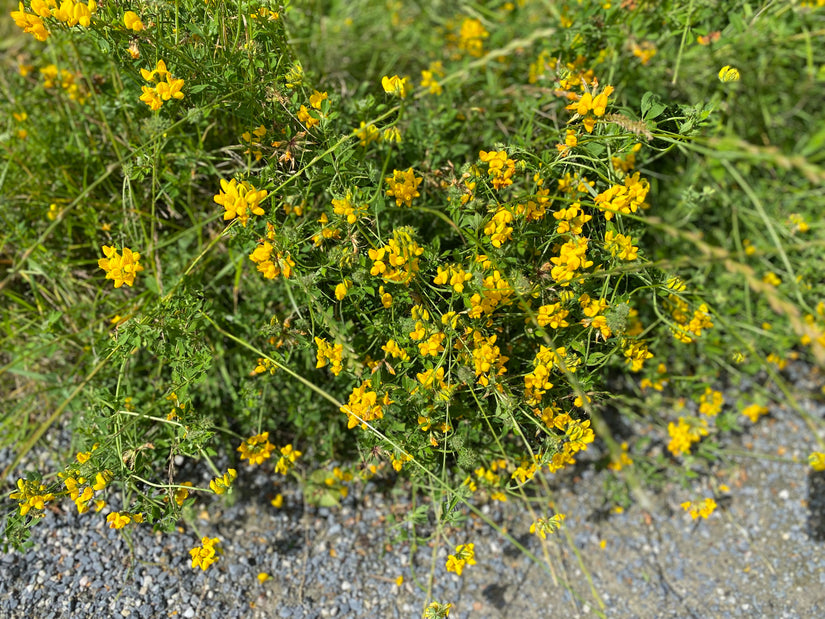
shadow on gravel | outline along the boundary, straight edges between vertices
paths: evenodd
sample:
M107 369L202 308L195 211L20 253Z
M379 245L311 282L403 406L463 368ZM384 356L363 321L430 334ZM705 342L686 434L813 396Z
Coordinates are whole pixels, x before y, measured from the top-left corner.
M808 477L808 534L811 539L818 542L825 542L825 471L810 471Z
M484 588L482 592L483 595L486 600L500 611L503 611L507 605L507 602L504 597L507 588L503 586L495 584L491 584Z

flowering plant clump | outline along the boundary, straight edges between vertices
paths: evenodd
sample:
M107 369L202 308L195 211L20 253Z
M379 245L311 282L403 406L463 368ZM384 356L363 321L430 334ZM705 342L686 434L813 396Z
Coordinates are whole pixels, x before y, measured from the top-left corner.
M68 509L117 530L190 528L202 542L190 552L193 567L205 570L218 558L218 540L192 519L218 502L244 498L251 472L271 478L273 509L300 501L334 509L364 480L410 480L418 508L405 516L417 544L452 536L464 515L484 501L517 502L528 510L537 544L568 544L558 532L567 522L545 495L549 484L578 483L577 469L595 465L606 483L581 490L601 493L608 514L631 508L644 486L705 481L719 458L731 459L728 437L763 423L778 401L817 428L784 382L793 360L825 366L825 291L816 200L824 181L810 119L822 117L820 50L805 43L815 8L758 1L743 19L734 7L725 17L685 0L663 3L580 1L549 11L537 2L499 2L431 14L416 3L361 3L355 12L332 11L319 22L311 7L226 6L194 1L109 6L74 0L24 0L10 16L26 35L3 67L6 166L0 184L9 223L0 247L3 341L0 380L13 376L0 427L21 461L46 429L58 423L72 442L56 450L64 465L50 471L7 471L5 541L24 548L36 523ZM473 544L461 544L438 567L460 575L476 561ZM825 446L812 431L804 448L814 473L825 467ZM712 515L717 499L685 503L694 520ZM764 84L753 71L769 61L787 68ZM446 617L451 604L431 602L424 616ZM438 534L426 539L419 525L427 509ZM771 40L771 59L753 47L753 40ZM699 36L680 36L688 22Z

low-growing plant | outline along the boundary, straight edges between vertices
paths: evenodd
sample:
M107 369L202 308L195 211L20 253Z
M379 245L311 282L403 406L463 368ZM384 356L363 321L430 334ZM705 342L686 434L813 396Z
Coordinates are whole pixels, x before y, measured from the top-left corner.
M791 357L822 364L825 357L825 311L820 206L825 172L821 167L823 54L811 41L824 16L812 3L735 2L722 14L713 2L494 2L446 7L441 3L195 2L85 3L30 0L11 14L26 37L14 36L3 69L3 240L2 247L4 435L17 454L6 478L56 423L72 443L51 446L61 464L56 470L21 472L6 516L5 541L23 549L50 502L72 500L79 512L102 512L111 528L148 527L170 531L205 494L226 495L252 466L296 479L308 503L335 506L356 479L400 475L429 501L409 514L411 523L433 514L436 538L452 550L444 569L458 574L475 563L473 542L451 539L449 527L483 501L523 500L542 543L563 525L564 515L548 508L547 476L568 469L595 443L610 474L604 494L607 510L624 509L663 480L688 480L724 456L724 436L767 413L773 395L763 387L737 393L740 376L767 376L793 400L780 372ZM220 539L193 535L192 566L206 570L220 558ZM684 506L693 518L711 516L714 497L689 497ZM433 601L424 616L446 616L451 605ZM824 455L815 451L810 464L822 468Z

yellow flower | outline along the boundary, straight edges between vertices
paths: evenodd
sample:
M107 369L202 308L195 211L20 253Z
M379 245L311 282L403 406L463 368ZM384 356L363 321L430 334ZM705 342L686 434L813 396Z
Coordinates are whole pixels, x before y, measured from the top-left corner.
M446 564L447 571L455 572L457 575L461 576L463 570L466 565L475 565L476 563L474 556L474 545L473 543L456 546L456 555L449 555Z
M217 561L217 555L220 550L214 547L220 542L219 538L209 538L204 536L201 541L201 546L190 549L190 554L192 558L192 568L200 567L204 571L211 565Z
M306 106L301 105L297 114L298 121L302 123L308 130L320 123L320 120L312 116Z
M483 25L478 19L470 18L465 18L462 22L460 28L458 46L460 50L465 51L470 55L476 57L481 57L483 54L483 41L490 35Z
M110 528L121 529L131 522L131 517L127 514L122 514L118 512L113 512L108 515L106 520Z
M408 77L401 78L397 75L393 75L392 77L384 76L382 79L382 86L385 92L403 99L412 91L412 83Z
M268 431L245 439L237 449L241 453L240 458L242 460L247 459L251 465L259 465L271 457L271 452L276 448L268 439Z
M756 423L760 416L766 415L769 411L767 407L755 403L748 406L742 410L742 414L747 417L752 421L750 422Z
M114 280L114 287L118 288L125 284L130 287L133 286L136 274L145 269L139 264L140 254L132 252L128 247L124 247L122 257L114 246L103 246L102 248L105 258L99 259L98 263L100 268L106 271L106 279L110 279Z
M321 108L322 101L327 100L328 96L327 92L320 92L315 90L309 98L310 107L320 110Z
M46 502L54 500L54 494L45 492L46 488L40 481L19 479L17 482L18 491L10 494L9 498L17 500L20 509L20 513L23 517L32 509L43 510Z
M126 28L134 31L139 32L143 30L145 26L137 14L131 11L127 11L124 15L123 20Z
M410 207L413 199L420 196L418 188L423 179L415 176L414 170L410 167L407 171L394 170L392 176L384 178L389 188L385 191L389 197L395 197L396 205L398 206L405 205Z
M814 452L809 455L808 460L809 465L816 471L825 471L825 453L821 452Z
M239 183L234 179L228 181L220 179L221 192L213 197L214 202L224 207L226 211L223 216L224 220L230 220L237 217L245 228L250 214L265 215L259 203L268 196L267 190L258 190L250 183L243 181Z
M214 478L209 485L210 489L216 494L220 495L225 493L231 486L234 481L237 477L237 473L235 469L230 468L223 476Z
M738 69L729 65L725 65L719 70L718 77L721 82L739 81L740 77L740 73Z
M187 481L179 485L183 486L187 486L183 488L177 488L174 493L174 501L178 506L182 506L184 502L189 496L189 491L187 488L193 486L192 482Z
M700 517L706 520L715 511L717 504L713 498L705 498L702 502L695 504L689 501L683 502L681 505L685 511L689 511L691 518L695 520Z

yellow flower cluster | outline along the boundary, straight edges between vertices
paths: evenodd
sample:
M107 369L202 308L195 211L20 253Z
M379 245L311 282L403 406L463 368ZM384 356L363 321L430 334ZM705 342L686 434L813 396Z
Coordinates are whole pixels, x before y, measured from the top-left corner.
M90 503L94 497L94 493L104 490L108 483L113 477L111 471L106 470L101 472L96 472L94 483L92 483L84 477L73 471L71 471L64 475L64 483L71 499L75 502L78 512L82 514L88 511ZM100 511L106 503L102 500L95 501L96 511Z
M508 158L506 151L488 151L479 151L479 157L481 161L488 164L488 174L491 179L494 189L499 190L512 184L512 178L515 172L515 160Z
M478 19L472 18L465 18L461 24L458 36L458 48L463 51L474 57L480 57L484 54L483 45L484 39L489 38L489 33Z
M420 196L418 188L423 179L415 176L414 170L410 167L407 171L394 170L392 176L384 178L389 188L385 191L387 195L395 198L397 207L403 205L410 207L413 199Z
M175 79L167 69L164 60L158 60L155 69L151 71L144 69L140 70L142 78L148 82L153 83L157 80L156 86L141 86L142 94L139 99L145 103L152 111L156 111L160 109L164 102L173 99L184 99L184 94L180 91L184 84L184 79Z
M530 533L539 535L542 539L546 539L547 535L554 533L560 529L566 516L562 513L558 513L548 518L539 518L530 525Z
M719 391L714 390L707 386L700 398L699 410L700 414L711 417L716 416L721 410L724 404L724 395Z
M390 356L395 359L399 359L402 361L408 361L410 357L406 351L399 346L395 340L391 339L382 347L383 351Z
M421 383L423 388L431 391L437 387L442 391L449 391L449 386L444 380L445 370L443 366L440 366L436 369L429 369L416 374L417 380Z
M324 479L324 483L327 488L338 492L343 497L348 496L348 488L345 484L353 479L352 473L342 470L336 466Z
M343 369L342 365L343 345L341 344L330 345L324 338L315 337L315 341L317 348L317 356L316 368L322 368L331 363L330 370L337 377Z
M145 269L139 264L140 254L133 252L127 247L123 247L123 255L120 254L114 246L102 246L103 253L106 257L98 260L98 266L106 272L106 279L110 279L114 280L114 287L118 288L125 284L130 287L133 286L136 274Z
M557 329L569 326L569 323L564 319L570 314L569 310L561 308L562 303L554 303L539 307L536 317L537 324L542 327L548 326L552 329Z
M449 555L446 564L446 568L448 572L454 572L460 577L465 566L477 564L474 558L474 544L470 543L456 546L455 554Z
M40 73L44 80L44 88L49 89L55 87L58 82L60 86L68 95L69 99L82 104L87 100L88 94L76 81L76 75L65 69L59 69L55 64L50 64L40 69Z
M688 419L680 417L677 424L670 422L668 425L668 433L671 439L668 445L668 449L674 456L678 456L689 453L693 444L700 441L702 437L708 435L707 422L702 419L698 420Z
M632 261L637 259L638 247L633 245L633 241L631 237L608 230L605 234L604 240L606 249L610 252L613 257L617 257L621 260L628 261Z
M633 461L627 452L628 452L628 442L622 442L620 446L621 450L617 457L616 455L607 466L608 469L615 472L619 472L624 468L632 465Z
M509 225L514 221L514 213L508 208L504 206L500 206L490 220L485 226L483 230L484 234L490 237L490 242L495 248L500 248L503 243L512 239L513 228Z
M653 358L653 354L649 352L647 345L644 341L634 340L627 339L623 344L623 353L625 357L625 362L629 365L632 372L639 372L642 368L645 360Z
M639 208L643 206L650 188L648 181L640 176L640 172L625 177L623 185L615 185L595 197L594 201L597 207L604 211L605 219L610 221L616 213L628 214L636 213Z
M524 485L527 481L531 480L540 469L541 465L541 458L539 454L534 454L532 461L525 461L513 471L510 478L517 481L519 485Z
M131 514L132 513L111 512L107 517L106 521L111 529L121 529L133 522L135 523L139 523L143 522L143 514L139 513Z
M204 571L210 566L217 561L220 550L215 546L221 542L218 537L212 538L205 536L201 540L201 545L190 550L190 554L192 558L192 568L200 567Z
M448 603L444 604L434 601L428 604L424 611L423 616L422 614L423 619L443 619L449 617L449 615L452 605Z
M47 492L47 488L38 480L30 480L18 479L17 484L18 491L10 494L9 498L17 500L20 510L20 514L23 516L27 515L31 509L39 510L37 516L42 516L46 502L53 501L55 497L54 493Z
M393 231L393 238L389 240L385 246L375 249L370 249L368 253L373 265L370 271L370 275L382 277L384 281L405 284L410 282L419 269L419 256L425 251L410 237L410 228L401 228Z
M245 439L237 449L240 453L240 460L248 459L250 465L259 465L271 457L271 453L276 447L268 440L269 432L264 432Z
M447 267L437 266L437 274L432 283L438 285L450 285L456 293L462 293L466 282L470 281L473 277L472 273L464 271L461 265L451 265Z
M713 498L706 498L702 501L695 504L689 501L681 503L682 508L690 513L692 519L695 520L700 517L706 520L715 511L717 504Z
M468 314L469 318L478 318L484 315L492 314L497 308L509 305L512 301L513 289L510 285L498 270L494 270L492 274L484 278L481 292L473 294L470 299L471 308Z
M569 286L570 282L576 277L578 271L593 266L593 261L587 259L586 254L588 246L588 240L584 237L578 237L561 245L559 256L551 257L550 262L554 265L551 270L551 277L563 287Z
M332 199L333 213L347 218L347 223L351 225L356 223L358 219L366 213L367 204L353 204L353 193L348 191L344 199Z
M95 0L88 0L88 5L72 0L64 0L58 5L56 0L31 0L30 6L32 13L26 13L23 2L19 2L18 11L10 12L15 24L25 32L30 34L38 41L46 41L50 34L41 19L48 18L53 18L71 27L79 25L87 29L90 25L92 14L96 12L97 6Z
M633 44L632 49L633 55L639 59L642 65L646 66L657 52L655 44L649 41L645 41L640 44Z
M230 467L224 475L217 477L210 481L209 487L215 494L220 495L224 494L230 488L237 477L237 471Z
M501 376L507 372L505 365L509 358L501 354L500 348L496 345L497 335L486 337L478 330L468 328L466 335L472 334L471 347L473 368L479 384L483 386L488 386L490 376Z
M567 207L562 207L558 210L553 212L554 219L559 220L555 231L559 234L565 234L582 235L583 225L591 220L592 216L583 212L580 202L574 202Z
M755 403L746 407L741 411L744 416L750 419L751 423L756 423L760 417L769 413L769 409L762 405Z
M808 458L808 463L814 470L818 472L825 471L825 453L821 452L812 452Z
M382 79L382 86L385 92L391 95L396 96L402 99L406 98L413 88L411 80L407 77L400 78L397 74L391 77L385 76Z
M375 391L370 390L371 385L369 380L363 382L360 386L354 388L349 397L348 404L341 407L340 411L346 415L348 420L348 428L351 429L360 424L363 429L366 429L366 423L383 418L383 406L387 406L392 403L388 394L384 395L383 399L379 402L378 395Z
M503 502L507 502L507 496L500 489L502 482L502 477L498 472L505 473L508 467L507 461L503 459L499 459L491 462L488 468L479 467L474 470L475 479L480 483L489 491L491 499ZM467 477L462 485L468 486L473 493L477 490L477 486L472 477Z
M428 70L422 70L421 73L422 78L421 85L422 88L427 88L430 94L439 95L443 92L442 86L436 78L444 77L445 73L441 61L435 61L429 64Z
M575 372L580 360L573 355L569 355L564 347L554 349L548 348L542 345L534 358L534 370L524 376L524 398L528 405L534 406L540 403L545 392L553 388L553 384L549 379L551 372L556 368L566 367L570 372Z
M581 321L582 326L598 329L597 340L599 334L605 340L612 336L612 329L607 325L607 320L603 313L608 307L608 301L604 298L592 299L586 292L580 296L579 301L582 311L586 318Z
M701 337L703 330L712 328L713 324L709 314L709 309L705 303L701 304L698 309L693 312L692 317L689 313L689 307L686 301L675 295L669 294L665 303L672 317L677 324L676 328L670 328L674 338L684 343L691 343L694 337Z
M324 240L335 239L340 239L341 232L337 227L326 226L329 222L329 218L326 213L322 213L318 221L322 226L321 230L312 236L312 240L315 246L319 247L323 244Z
M143 31L145 27L139 16L135 12L131 11L125 11L123 18L124 24L126 28L135 32Z
M250 260L258 265L257 270L262 273L266 279L274 279L281 275L287 279L291 277L293 268L296 264L289 255L275 250L272 244L267 241L263 241L249 256Z
M588 133L592 133L596 123L596 119L605 115L609 95L614 91L613 86L606 86L603 91L594 97L589 91L581 95L577 95L577 99L565 108L574 111L583 119L582 122L585 129Z
M251 131L246 131L241 135L241 139L247 143L248 147L243 153L253 155L255 161L259 161L263 156L263 152L261 151L262 145L261 141L268 131L263 125L260 125Z
M275 467L275 472L285 476L293 466L294 467L297 457L298 459L303 453L293 448L292 444L287 444L286 446L281 448L280 451L281 455Z
M301 105L296 115L298 121L302 123L306 129L311 129L320 123L320 119L313 116L310 111L305 105Z

